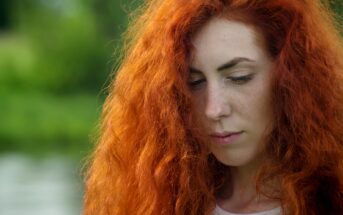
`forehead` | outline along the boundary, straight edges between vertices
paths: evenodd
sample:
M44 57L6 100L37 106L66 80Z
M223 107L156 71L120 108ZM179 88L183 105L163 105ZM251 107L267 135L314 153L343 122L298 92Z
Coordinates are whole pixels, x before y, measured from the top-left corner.
M237 57L244 57L258 61L261 56L265 51L262 47L261 38L255 28L250 25L241 22L229 20L221 17L213 17L206 23L199 30L192 38L191 41L194 48L192 52L193 57L190 63L193 67L205 68L213 64L216 65L220 64Z

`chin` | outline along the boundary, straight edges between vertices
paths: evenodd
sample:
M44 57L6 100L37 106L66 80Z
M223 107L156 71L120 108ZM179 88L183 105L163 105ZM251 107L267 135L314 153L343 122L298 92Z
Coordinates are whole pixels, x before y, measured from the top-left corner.
M227 166L238 167L240 167L245 166L250 164L256 160L256 156L249 154L244 154L246 155L241 154L231 155L233 156L224 155L221 153L213 153L214 157L221 163Z

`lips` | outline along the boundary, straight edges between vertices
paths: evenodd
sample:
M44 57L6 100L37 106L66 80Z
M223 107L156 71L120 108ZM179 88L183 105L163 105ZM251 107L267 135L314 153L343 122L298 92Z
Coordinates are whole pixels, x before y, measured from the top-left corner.
M243 132L244 131L240 131L240 132L217 132L210 135L210 136L216 144L223 145L231 144L239 138Z

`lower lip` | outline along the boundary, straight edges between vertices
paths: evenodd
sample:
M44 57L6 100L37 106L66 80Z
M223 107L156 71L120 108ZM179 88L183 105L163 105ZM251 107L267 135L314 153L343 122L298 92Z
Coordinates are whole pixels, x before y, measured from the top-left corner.
M221 145L226 145L231 144L240 137L240 136L242 132L238 133L237 133L230 135L222 137L216 136L212 136L212 137L214 141L214 143Z

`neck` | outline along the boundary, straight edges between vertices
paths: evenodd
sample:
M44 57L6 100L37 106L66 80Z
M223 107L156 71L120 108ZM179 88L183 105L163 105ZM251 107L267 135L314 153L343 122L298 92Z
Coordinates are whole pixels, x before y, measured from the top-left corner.
M256 188L255 184L256 174L260 164L258 160L247 165L238 167L231 167L231 198L237 198L235 197L242 199L242 198L247 200L249 199L253 199L256 195Z
M256 160L247 165L236 167L231 167L230 170L231 176L229 181L223 187L220 192L218 196L218 204L223 208L233 212L248 212L261 211L271 209L278 206L278 203L260 195L256 191L256 176L258 169L261 165L261 161L256 161Z

